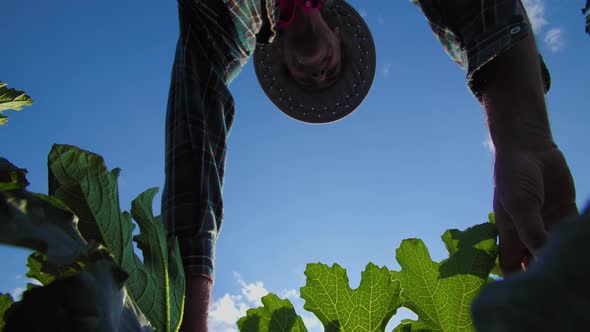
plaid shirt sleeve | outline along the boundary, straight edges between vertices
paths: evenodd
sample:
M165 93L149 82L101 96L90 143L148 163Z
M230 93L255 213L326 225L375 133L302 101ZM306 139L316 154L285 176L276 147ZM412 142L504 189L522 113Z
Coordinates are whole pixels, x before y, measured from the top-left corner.
M478 81L474 78L477 71L493 59L507 50L529 34L532 29L531 24L521 0L409 0L422 10L432 30L446 52L458 65L467 70L467 83L474 96L481 102L482 98ZM549 71L541 55L539 54L541 69L546 92L550 90L551 80Z
M177 45L168 100L166 120L165 169L166 179L162 199L162 217L170 239L178 238L186 275L202 275L214 279L214 267L215 245L222 224L223 210L222 192L226 155L226 145L234 115L234 101L228 89L229 82L238 74L253 52L258 34L265 24L270 29L275 28L274 15L278 7L261 8L267 3L257 0L203 1L197 0L179 0L180 36ZM274 38L274 32L265 31L265 35L270 39ZM261 13L265 13L267 17L261 17Z

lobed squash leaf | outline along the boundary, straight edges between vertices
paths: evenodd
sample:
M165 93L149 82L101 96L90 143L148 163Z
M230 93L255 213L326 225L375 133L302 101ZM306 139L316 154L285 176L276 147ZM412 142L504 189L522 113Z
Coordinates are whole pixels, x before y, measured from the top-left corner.
M400 296L400 281L392 280L387 267L380 268L370 262L362 274L359 287L354 290L350 288L346 270L337 264L330 267L316 262L316 264L308 264L305 273L307 277L306 285L300 289L301 296L305 301L304 309L313 312L319 319L327 332L355 330L364 331L383 331L391 318L402 304Z
M245 316L240 319L236 324L241 332L308 332L300 315L297 315L290 301L287 299L282 300L274 294L270 293L262 298L263 307L248 310Z
M402 268L401 271L391 271L393 279L400 280L402 289L401 295L405 302L403 306L417 314L418 321L405 320L393 330L406 332L415 331L475 331L472 320L470 307L473 300L486 285L497 255L497 246L496 241L497 231L493 223L485 223L470 228L464 231L454 230L447 230L442 237L450 256L439 263L433 261L424 243L418 239L405 239L396 251L396 258Z

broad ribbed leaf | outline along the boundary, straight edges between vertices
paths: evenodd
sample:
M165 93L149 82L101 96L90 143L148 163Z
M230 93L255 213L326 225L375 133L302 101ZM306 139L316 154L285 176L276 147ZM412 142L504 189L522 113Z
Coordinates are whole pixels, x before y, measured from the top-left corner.
M402 241L401 247L396 250L396 258L402 268L401 272L391 270L392 278L401 281L402 291L401 295L404 300L404 306L418 315L418 321L405 320L393 331L402 331L406 332L415 331L475 331L471 316L470 306L473 300L486 284L497 254L497 247L496 242L497 232L494 224L488 223L472 227L464 231L448 230L442 237L451 257L439 263L432 261L429 253L423 242L418 239L409 239Z
M30 106L33 101L25 92L12 89L6 87L6 83L0 82L0 120L0 125L5 125L8 119L6 115L1 114L4 110L22 110L22 106Z
M300 289L301 296L305 301L304 309L313 312L319 319L324 326L326 332L339 331L383 331L391 318L402 304L400 296L400 281L392 280L389 271L386 267L380 268L370 262L362 274L359 287L354 290L350 288L346 270L336 263L331 267L318 263L316 264L308 264L305 274L307 278L307 284Z
M133 310L133 305L129 303L124 290L124 282L127 277L126 273L117 266L109 256L97 261L91 262L77 275L55 281L48 286L31 289L23 294L23 300L12 305L5 314L5 332L38 331L85 331L108 332L140 332L153 331L139 312Z
M588 331L590 327L590 284L587 279L590 274L590 257L587 253L590 236L590 208L582 216L565 221L556 229L538 258L526 271L488 285L473 304L473 313L478 332L513 332L528 331L543 332L566 331Z
M263 307L248 310L246 316L241 318L236 324L241 332L306 332L307 330L304 325L302 318L296 313L291 302L287 299L282 300L274 294L270 293L262 298Z
M139 244L145 259L144 265L135 254L132 244L132 234L134 226L128 213L120 213L117 180L119 169L108 171L102 157L72 146L62 145L54 145L49 156L49 187L50 193L66 203L80 219L79 228L84 237L105 244L113 253L117 262L130 274L127 286L130 295L158 331L177 331L180 325L184 300L184 274L177 240L169 244L166 239L166 234L159 218L153 217L151 209L152 199L157 189L151 189L140 195L133 203L132 213L140 226Z
M143 305L143 312L150 317L155 317L159 320L172 323L169 329L174 330L181 321L184 298L184 275L178 242L174 241L174 246L169 246L161 217L154 217L152 209L153 196L157 193L158 188L151 188L138 196L132 203L131 214L139 225L141 233L133 238L138 247L142 251L144 259L144 271L150 273L145 275L146 279L142 278L128 282L128 288L140 290L149 295L141 298L154 298L154 303ZM158 301L164 300L169 310L162 311ZM153 276L162 276L157 279ZM161 287L163 282L165 287Z
M3 331L5 324L4 318L4 314L10 307L14 302L12 296L9 294L0 294L0 331Z
M134 229L127 229L128 225L122 224L119 202L117 180L120 169L115 169L110 172L107 171L103 158L97 155L84 151L72 146L62 145L54 145L48 157L49 183L49 194L63 201L79 218L78 229L87 241L92 240L106 245L119 263L121 263L124 248L131 245L130 235L127 242L122 241L122 234L130 232Z
M23 190L12 190L8 191L0 191L0 243L28 248L45 253L51 264L68 265L75 261L87 245L77 229L75 216L60 203L50 197L39 194L33 194Z

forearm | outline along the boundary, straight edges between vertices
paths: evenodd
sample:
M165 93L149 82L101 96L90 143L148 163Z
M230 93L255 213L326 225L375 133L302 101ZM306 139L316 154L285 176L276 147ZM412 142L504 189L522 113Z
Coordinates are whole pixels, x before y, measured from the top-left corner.
M480 70L478 79L482 80L483 105L487 116L490 133L497 150L516 148L535 151L548 149L554 146L548 118L538 54L532 33L506 52L495 59Z

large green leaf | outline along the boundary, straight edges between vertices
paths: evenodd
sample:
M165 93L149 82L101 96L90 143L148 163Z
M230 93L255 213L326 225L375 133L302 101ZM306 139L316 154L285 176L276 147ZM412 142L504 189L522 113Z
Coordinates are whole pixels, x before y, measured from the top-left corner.
M0 331L3 331L5 325L4 316L5 313L10 307L14 302L12 296L9 294L0 294Z
M479 332L491 332L500 331L504 332L529 331L541 332L566 331L586 331L590 329L590 284L587 279L590 274L590 257L587 253L590 236L590 208L580 217L570 219L559 226L536 261L524 272L489 285L485 289L473 304L473 316Z
M117 180L119 169L108 171L102 157L93 153L69 145L54 145L49 156L49 191L68 205L80 219L79 228L84 237L105 244L112 252L116 260L130 275L127 286L130 295L137 303L141 310L159 331L176 331L180 326L184 301L184 274L177 240L168 242L160 218L154 217L151 206L153 197L158 189L150 189L142 194L133 202L132 213L140 227L140 235L136 238L139 246L143 253L145 264L141 262L135 253L132 244L132 234L134 227L129 213L120 213Z
M87 246L86 242L76 228L76 218L63 204L50 197L44 195L31 193L21 189L5 190L0 189L0 243L28 248L45 253L50 263L60 265L69 265L76 260ZM6 173L0 176L6 179ZM6 189L7 185L2 187Z
M121 290L128 275L117 266L109 252L104 248L93 243L87 244L76 228L76 219L72 212L56 199L43 195L30 193L24 189L28 183L25 177L26 171L13 165L5 159L0 159L0 232L0 243L38 250L29 257L29 270L27 276L41 281L46 287L31 287L30 283L23 295L23 300L12 304L12 299L6 296L0 297L0 325L6 324L4 331L152 331L144 318L130 299L126 299Z
M423 242L418 239L408 239L403 241L400 247L396 251L396 258L402 268L401 271L391 271L392 277L401 281L402 291L401 295L404 300L404 306L418 315L418 321L405 320L393 331L475 331L471 316L470 306L473 300L486 284L497 255L497 247L496 242L497 232L494 224L486 223L467 229L466 231L448 230L442 237L451 257L439 263L432 261L429 253Z
M241 332L307 332L302 319L295 311L292 304L288 299L282 300L274 294L270 293L262 298L263 307L248 310L246 316L241 318L236 324Z
M2 114L3 111L8 110L22 110L22 106L30 106L33 101L25 92L12 89L6 87L6 83L0 82L0 125L5 125L8 119L7 116Z
M132 203L131 214L139 225L141 233L133 238L138 247L142 251L144 259L144 265L139 267L144 276L129 281L128 288L137 293L142 292L140 306L143 312L151 318L155 317L158 321L171 322L167 329L175 331L181 321L184 302L184 272L178 242L170 243L167 239L165 230L160 216L154 218L152 208L152 199L159 189L151 188L138 196ZM165 301L167 310L162 310L161 304L156 301ZM151 296L143 296L145 292ZM153 302L149 303L150 297Z
M400 296L400 283L396 280L392 280L389 271L386 267L380 268L370 262L362 274L359 287L354 290L350 288L346 270L337 264L330 267L323 264L308 264L305 273L307 280L306 285L300 289L301 296L305 301L304 309L313 312L319 319L327 332L336 331L383 331L391 318L402 304Z
M53 281L49 286L34 288L24 293L22 301L15 303L6 311L5 318L6 325L3 332L38 331L56 331L137 332L153 331L146 321L130 302L125 293L124 284L127 274L115 264L111 257L107 256L85 265L83 270L77 275Z

